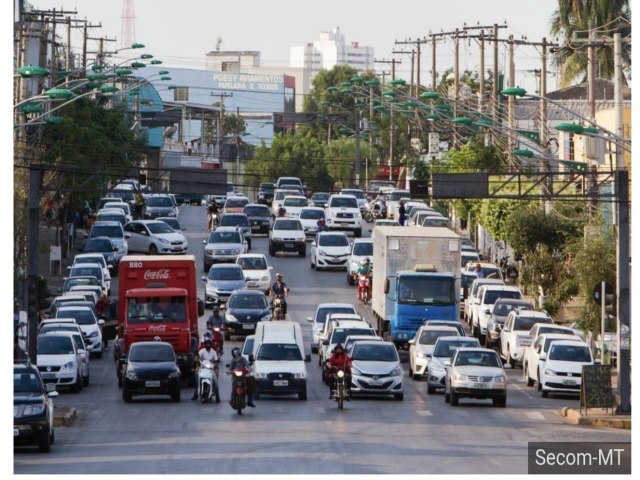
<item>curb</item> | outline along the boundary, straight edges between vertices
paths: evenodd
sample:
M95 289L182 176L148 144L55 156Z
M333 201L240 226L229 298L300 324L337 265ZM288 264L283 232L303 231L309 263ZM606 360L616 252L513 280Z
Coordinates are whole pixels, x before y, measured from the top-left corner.
M560 411L560 416L565 418L567 422L576 425L600 426L604 427L631 430L631 417L628 415L624 415L618 416L609 414L593 413L592 416L582 415L580 411L569 407L563 407Z
M54 426L71 426L77 415L76 409L72 407L57 407L54 411Z

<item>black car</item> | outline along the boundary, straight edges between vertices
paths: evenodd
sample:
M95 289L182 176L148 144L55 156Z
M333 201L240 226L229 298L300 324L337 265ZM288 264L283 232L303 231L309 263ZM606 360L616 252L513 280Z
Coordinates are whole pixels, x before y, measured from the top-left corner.
M249 219L245 213L225 213L221 218L219 222L219 226L224 227L238 227L240 228L247 243L248 250L251 250L251 233L252 229L249 223Z
M315 192L311 197L310 201L309 206L312 206L324 208L326 204L327 204L330 197L330 193L320 192Z
M261 183L258 190L256 197L256 203L267 205L271 204L273 200L275 187L275 183Z
M270 226L270 211L268 207L264 205L254 204L249 204L244 207L243 212L248 218L252 233L261 233L268 234Z
M87 238L84 244L79 250L84 253L101 253L103 256L107 265L113 265L111 272L112 276L117 276L119 262L115 252L119 249L115 246L114 246L110 238L105 236Z
M243 335L254 334L258 321L270 321L271 317L270 306L266 296L261 291L249 290L238 290L233 293L228 300L224 323L225 327L225 340L230 340L232 335Z
M58 393L55 389L55 383L49 383L45 385L37 368L28 364L14 364L14 446L20 446L37 445L41 452L49 452L51 446L54 442L54 408L52 398L57 397Z
M137 342L131 345L123 369L122 397L125 402L131 402L133 395L170 395L174 402L180 402L180 373L175 354L170 343L155 341Z

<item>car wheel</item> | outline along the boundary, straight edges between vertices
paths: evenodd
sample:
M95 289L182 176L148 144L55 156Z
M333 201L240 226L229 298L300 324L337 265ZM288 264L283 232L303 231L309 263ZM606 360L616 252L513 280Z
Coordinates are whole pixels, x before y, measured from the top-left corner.
M548 398L549 394L549 391L544 389L543 385L541 388L541 396L544 398Z
M445 385L445 389L444 398L445 403L450 403L450 394Z
M79 393L83 388L83 380L81 374L80 375L79 371L77 376L76 381L72 387L72 391L75 393Z
M171 395L171 400L174 402L180 402L181 398L181 392L179 384Z
M307 391L305 386L304 390L300 391L298 394L298 399L304 401L308 400L307 399Z
M355 285L355 282L347 267L347 282L349 286L351 286Z
M427 393L430 394L434 394L436 392L436 388L430 385L427 385Z
M523 366L523 371L525 372L525 376L526 382L528 387L532 387L534 384L534 380L529 376L528 369L524 364Z
M231 336L230 332L226 329L225 328L224 337L225 341L229 341L231 340Z
M540 380L541 378L539 368L537 374L538 372L537 379L538 377L537 386L538 391L541 391L542 389L542 384Z
M83 377L83 386L85 387L89 386L90 382L90 376L88 375L85 377Z
M123 385L122 395L123 399L126 403L128 403L132 401L132 395L129 391L126 385Z
M504 395L502 396L493 398L493 405L496 406L503 408L507 407L506 406L506 395Z
M103 355L103 352L101 351L97 352L96 353L96 357L97 359L101 359Z
M251 249L251 241L252 240L248 239L247 245L249 252Z
M298 252L300 257L305 257L306 255L306 247L304 248Z
M403 401L404 395L403 397L403 393L396 393L398 394L394 394L394 399L398 401Z
M270 256L274 256L275 254L275 252L271 244L269 244L269 250L268 248L269 254Z
M311 256L310 268L313 269L315 269L316 266L314 262L313 261L313 256Z
M51 436L52 435L48 434L47 435L43 437L40 441L38 445L38 448L41 453L46 453L50 452L51 446Z
M158 251L156 246L153 244L151 244L149 248L149 255L157 255Z
M316 353L318 352L318 348L313 346L314 345L310 345L310 349L312 353Z
M450 402L452 406L458 406L459 400L459 399L458 395L454 392L452 391L450 394Z

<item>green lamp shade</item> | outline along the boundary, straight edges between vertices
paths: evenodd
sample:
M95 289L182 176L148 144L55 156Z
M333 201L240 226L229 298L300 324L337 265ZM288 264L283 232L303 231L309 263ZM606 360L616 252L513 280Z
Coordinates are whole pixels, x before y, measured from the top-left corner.
M103 64L95 64L91 67L93 71L99 72L105 69L105 65Z
M339 84L340 87L349 87L351 86L351 82L348 81L344 81Z
M352 93L351 89L349 88L344 88L340 90L339 89L339 93L344 94L348 94Z
M62 88L51 88L44 93L52 99L61 99L68 100L76 95L70 90Z
M48 76L50 73L47 68L35 65L25 65L25 66L18 68L18 72L21 77L26 78L35 78Z
M320 105L323 106L328 107L332 105L332 102L327 100L324 100L320 102Z
M162 76L161 79L163 81L169 81L173 79L169 76Z
M585 127L583 133L585 135L597 135L600 133L598 129L593 127Z
M419 95L419 97L425 100L435 100L439 98L439 94L437 92L433 91L426 91Z
M473 122L473 125L480 127L491 127L492 125L492 121L488 119L482 119L475 122Z
M358 101L355 103L355 107L361 109L366 108L367 106L366 102Z
M327 90L328 93L336 93L338 91L337 87L331 86L332 87L328 87Z
M348 128L344 128L344 127L339 129L339 132L343 134L349 134L351 132Z
M160 75L169 75L170 72L166 70L162 70L157 73Z
M556 124L555 128L559 131L570 133L578 134L582 134L584 132L585 128L581 125L574 123L566 122Z
M27 102L21 106L21 111L26 114L33 113L42 113L43 111L43 106L41 102Z
M129 75L130 75L134 72L130 69L122 68L124 69L117 69L115 73L120 76Z
M519 87L509 87L507 88L506 88L501 91L501 95L506 96L525 96L527 91L523 88Z
M435 108L440 111L450 111L451 109L451 107L447 104L438 104L440 105L436 105Z
M383 105L377 105L373 107L373 109L379 112L384 112L386 109L387 108Z
M60 124L64 121L64 117L63 116L55 115L49 115L45 120L46 123L54 125Z
M355 76L350 79L351 84L352 83L362 83L364 81L363 77L359 76Z
M98 88L103 84L96 82L89 82L84 86L88 89L93 89Z
M87 73L87 78L92 81L101 81L106 80L110 77L108 75L101 73L89 73L88 75Z
M144 68L146 66L144 63L140 62L134 62L129 66L134 69Z
M471 118L467 117L459 117L452 120L453 123L462 125L469 126L473 123L473 120Z
M365 82L366 85L372 87L378 86L380 85L380 81L377 79L373 79Z
M145 48L145 45L141 43L136 43L138 42L131 44L131 48L134 49Z
M154 55L146 53L145 54L141 54L140 57L142 59L152 59Z
M406 85L406 81L402 79L396 79L398 80L393 80L390 82L388 82L392 85L397 86L402 86Z
M405 102L404 106L409 108L420 107L422 103L412 100Z
M517 149L513 151L513 154L519 156L528 158L532 158L534 156L534 152L530 150L526 149Z
M388 96L393 97L397 95L397 92L392 90L388 90L383 92L383 96Z
M433 121L437 121L438 120L438 116L431 114L430 115L426 115L425 118L427 120Z
M113 85L102 85L104 86L100 87L100 91L103 93L115 93L119 91L119 88Z
M158 59L154 59L149 62L153 65L158 65L164 63L160 60Z
M129 90L128 95L132 96L136 96L140 94L140 89L138 88L131 88L133 89Z
M391 104L395 104L399 102L397 100L393 98L389 98L387 101L387 103Z

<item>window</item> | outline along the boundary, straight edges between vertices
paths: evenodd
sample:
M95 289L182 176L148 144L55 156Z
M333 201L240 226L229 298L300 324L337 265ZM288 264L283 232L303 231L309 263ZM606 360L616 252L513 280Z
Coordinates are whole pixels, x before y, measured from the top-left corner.
M449 336L453 334L453 332L446 330L423 330L419 339L419 343L423 345L434 345L439 337L444 336Z
M392 362L397 362L398 358L396 350L393 345L356 344L351 355L352 360L367 361Z
M591 356L588 347L580 345L552 345L549 355L549 360L553 360L575 362L591 362Z
M301 361L302 357L300 350L296 344L277 344L263 344L261 345L256 357L257 360L293 361Z
M373 255L373 243L365 242L359 242L354 244L353 250L353 254L358 256Z
M453 279L440 277L422 277L405 277L401 278L399 288L399 303L404 304L416 304L440 306L455 304L455 282Z
M472 347L477 346L477 342L465 340L459 340L461 341L456 341L438 342L434 350L433 357L446 357L448 358L452 356L458 348L465 347Z

